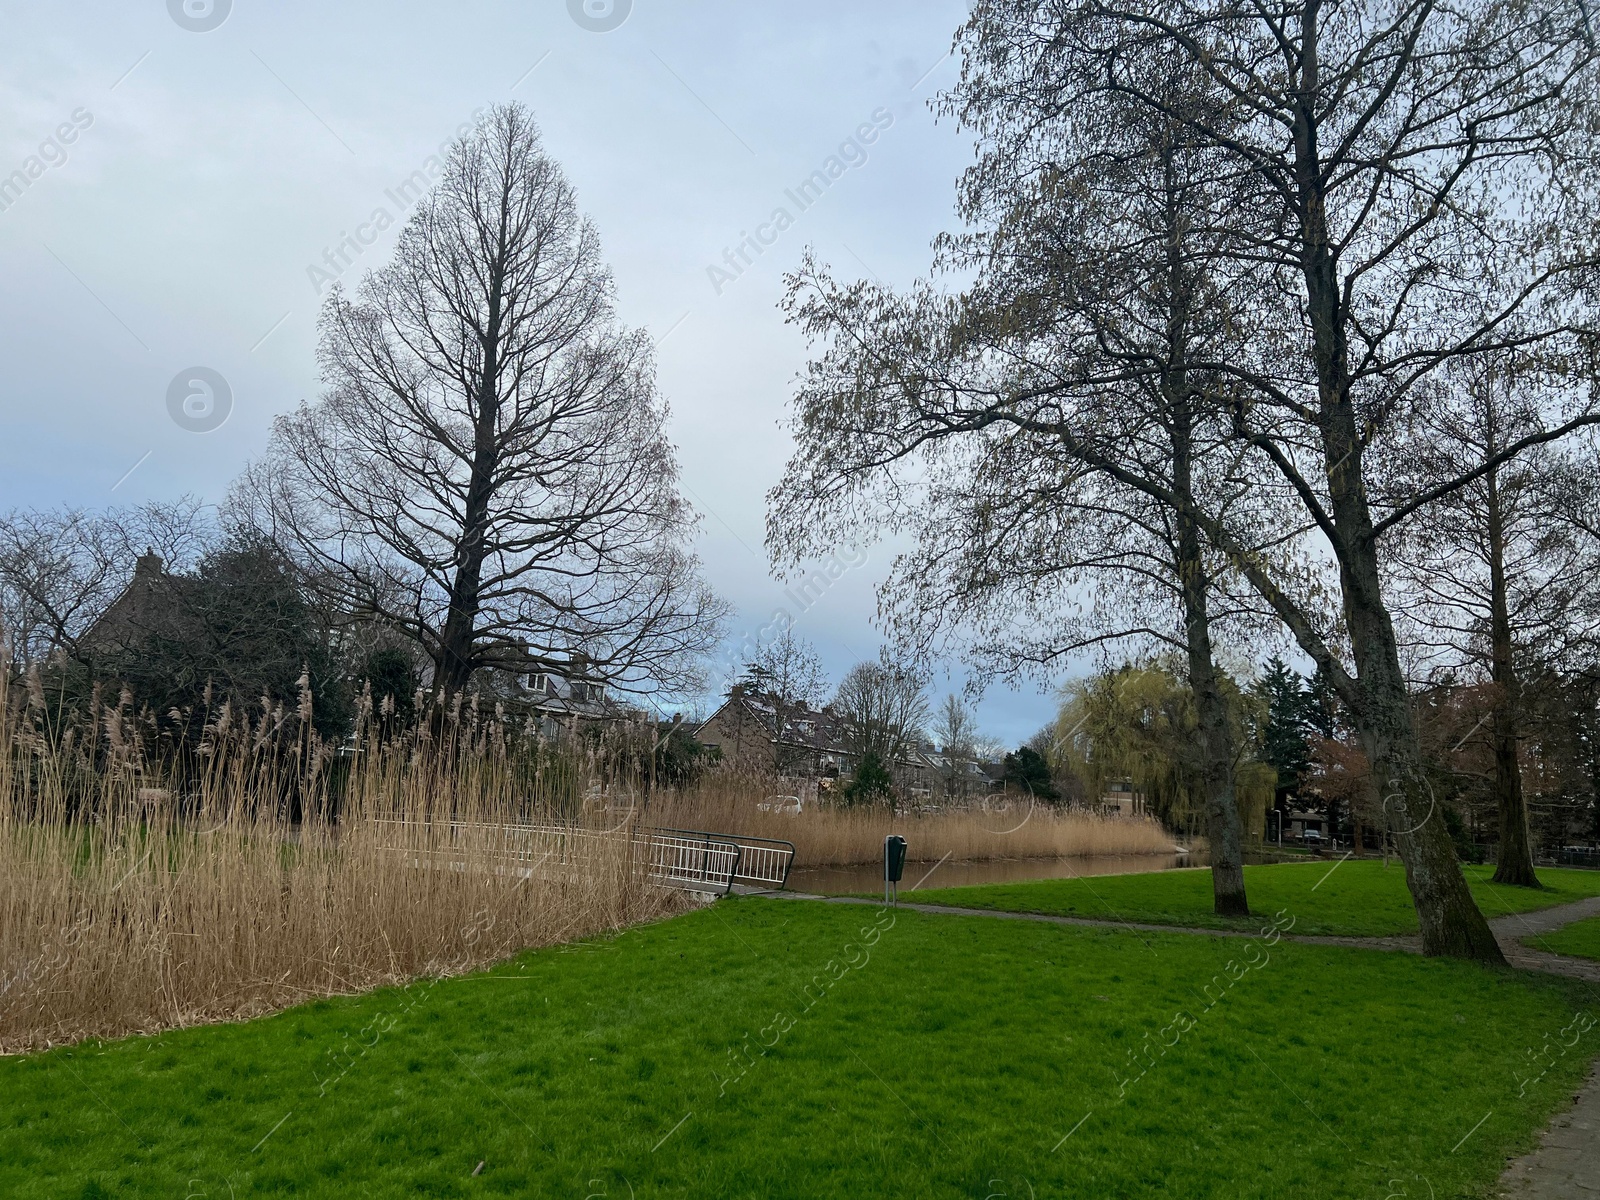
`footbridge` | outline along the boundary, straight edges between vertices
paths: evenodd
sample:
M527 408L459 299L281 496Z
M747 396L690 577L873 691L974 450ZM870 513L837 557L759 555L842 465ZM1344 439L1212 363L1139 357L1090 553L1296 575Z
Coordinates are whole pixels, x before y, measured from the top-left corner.
M701 893L727 894L736 889L783 890L797 849L791 841L679 828L638 825L607 830L566 823L508 824L454 821L412 822L386 820L378 823L394 836L393 850L411 857L416 865L461 870L474 868L505 870L525 876L618 864L640 868L653 883Z

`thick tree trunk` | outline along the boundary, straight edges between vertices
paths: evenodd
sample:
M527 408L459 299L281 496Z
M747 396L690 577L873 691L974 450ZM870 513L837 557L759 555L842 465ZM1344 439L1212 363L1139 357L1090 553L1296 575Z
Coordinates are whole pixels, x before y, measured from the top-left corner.
M436 658L434 689L440 695L458 694L465 689L475 668L474 653L484 553L483 528L486 522L489 493L489 468L485 464L482 484L475 478L469 489L465 530L457 549L457 558L451 584L447 613ZM478 465L474 463L474 477L478 475Z
M1487 474L1487 524L1490 576L1491 673L1496 692L1491 727L1499 833L1499 855L1493 882L1534 888L1541 887L1535 873L1520 768L1518 747L1520 688L1514 666L1507 579L1504 565L1505 531L1497 469ZM1485 453L1492 456L1496 448L1492 432Z
M1201 750L1215 913L1227 916L1248 916L1249 910L1242 867L1243 841L1242 823L1237 804L1228 713L1218 686L1203 611L1198 621L1187 612L1190 678L1196 702L1198 738Z
M1210 636L1207 597L1208 580L1201 555L1199 534L1189 513L1179 513L1178 567L1181 581L1190 684L1195 700L1207 829L1210 852L1215 913L1226 916L1249 916L1243 869L1243 830L1236 799L1232 737L1226 704L1219 689Z
M1326 529L1340 565L1342 598L1356 669L1356 681L1346 698L1371 764L1386 824L1394 837L1419 919L1424 953L1504 963L1504 956L1471 895L1423 768L1395 633L1382 593L1377 542L1364 480L1361 426L1351 390L1345 300L1333 243L1328 233L1324 172L1318 150L1318 3L1303 9L1295 146L1302 262L1318 392L1319 422L1331 511Z
M435 692L443 695L464 691L476 666L477 621L480 609L483 567L487 550L490 507L502 450L498 437L500 352L503 315L503 262L497 257L489 263L490 286L487 325L481 339L481 372L475 383L476 406L472 460L464 500L462 528L456 548L455 568L451 581L447 614L436 662Z
M1502 954L1464 879L1437 800L1424 772L1394 631L1381 595L1377 557L1360 476L1360 449L1354 437L1354 412L1345 407L1347 438L1329 438L1329 473L1335 512L1346 542L1341 574L1345 609L1357 670L1357 686L1351 709L1374 773L1384 818L1404 865L1422 933L1424 953L1503 962Z
M1174 562L1178 576L1186 638L1190 685L1195 700L1215 913L1226 916L1249 916L1242 861L1243 835L1235 788L1233 739L1226 704L1220 692L1210 636L1208 595L1211 584L1193 494L1194 421L1186 369L1185 338L1191 295L1182 260L1183 204L1168 157L1167 164L1168 265L1171 306L1167 336L1169 360L1163 384L1173 455L1173 491L1176 496Z
M1513 713L1496 712L1493 727L1495 778L1499 832L1499 856L1493 879L1495 883L1537 888L1542 887L1535 873L1526 805L1521 780L1516 722Z
M1503 955L1467 886L1435 796L1424 772L1393 627L1382 599L1375 542L1360 476L1360 447L1354 436L1355 414L1347 405L1336 411L1346 436L1327 437L1331 494L1340 533L1345 541L1341 573L1344 604L1357 670L1356 693L1350 706L1374 774L1384 819L1403 862L1421 929L1424 953L1502 962Z

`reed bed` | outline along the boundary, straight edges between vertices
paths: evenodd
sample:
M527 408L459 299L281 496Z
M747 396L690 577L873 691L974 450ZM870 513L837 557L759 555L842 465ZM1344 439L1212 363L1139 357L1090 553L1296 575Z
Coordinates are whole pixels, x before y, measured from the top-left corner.
M916 861L1017 859L1109 855L1171 854L1175 838L1155 820L1102 815L1082 810L1063 810L1015 796L992 796L972 800L967 806L923 813L907 811L895 815L886 806L856 807L809 805L795 816L761 811L758 803L772 791L755 781L730 776L710 779L686 794L661 797L650 809L653 823L758 837L781 838L796 844L796 867L842 866L882 861L884 837L894 832L907 838L909 856Z
M627 830L584 836L582 853L531 843L506 823L552 817L529 800L527 765L491 737L460 737L447 744L369 742L363 754L338 754L296 730L293 714L263 712L259 721L222 714L207 724L202 755L183 769L156 766L127 712L99 706L93 724L57 729L0 685L0 722L7 748L0 767L0 1053L258 1015L309 999L472 970L532 947L590 936L679 910L686 897L646 882Z
M989 796L964 808L919 814L812 804L795 817L760 810L772 783L716 769L682 792L657 786L648 748L657 736L653 724L569 731L558 740L466 701L434 710L416 727L397 734L364 702L350 745L334 748L316 738L309 694L297 707L154 714L136 710L130 696L53 706L37 676L0 688L0 1053L258 1015L302 1001L474 970L527 948L582 938L682 910L691 899L648 881L637 834L641 827L668 826L791 840L799 867L877 862L887 833L906 835L913 858L926 861L1171 853L1173 840L1155 821L1115 819Z

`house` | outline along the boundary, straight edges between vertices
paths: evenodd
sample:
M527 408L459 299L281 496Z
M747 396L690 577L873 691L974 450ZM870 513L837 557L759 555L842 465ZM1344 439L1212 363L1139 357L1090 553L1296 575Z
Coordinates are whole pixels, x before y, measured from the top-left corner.
M915 763L908 763L913 775L913 787L929 800L960 801L991 792L1002 786L1003 766L997 763L984 764L972 758L937 746L931 742L923 742L910 757Z
M1323 814L1314 811L1291 809L1288 813L1283 825L1283 838L1288 839L1304 840L1309 832L1319 838L1327 836L1329 832L1327 819Z
M544 734L552 737L581 723L639 718L637 707L617 701L609 692L605 680L587 657L579 653L571 655L566 664L552 665L547 656L535 655L525 645L479 675L477 684L512 708L535 715Z
M740 684L734 686L721 706L694 731L697 741L720 750L722 763L734 769L772 777L786 791L808 801L836 786L836 781L853 776L857 764L840 717L827 705L819 709L801 702L786 702L769 693ZM940 794L961 796L992 790L995 781L980 764L940 751L931 743L923 742L903 753L891 767L901 792L912 804L934 802Z
M186 637L184 626L189 607L186 594L190 581L184 577L167 573L161 556L149 548L136 559L134 576L118 595L76 640L75 656L87 661L129 650L149 636L158 635L176 640Z
M804 703L785 702L771 694L739 684L733 687L722 705L694 730L694 737L705 746L720 750L722 763L732 769L773 776L804 799L815 798L819 782L853 775L856 761L845 746L843 726L829 707L818 709Z

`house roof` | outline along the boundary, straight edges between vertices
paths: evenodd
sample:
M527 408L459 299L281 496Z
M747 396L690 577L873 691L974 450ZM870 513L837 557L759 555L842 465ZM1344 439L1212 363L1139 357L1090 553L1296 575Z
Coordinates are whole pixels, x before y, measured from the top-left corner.
M712 715L695 729L696 737L731 709L754 721L768 740L779 740L783 745L826 753L847 754L843 730L837 717L827 706L819 709L805 703L785 704L769 693L736 688Z
M784 704L768 693L736 687L722 704L709 718L694 729L694 736L701 741L705 730L731 711L752 720L768 740L781 740L783 746L843 757L851 755L843 722L830 706L814 707L806 703ZM930 744L925 743L907 750L901 757L901 763L941 771L949 769L960 770L988 781L991 775L982 765L945 754ZM782 730L779 734L780 711L782 715Z
M126 649L137 640L156 634L172 637L182 636L187 608L182 601L193 581L166 571L162 557L148 550L137 558L133 576L123 590L89 626L78 639L79 648L89 651Z

